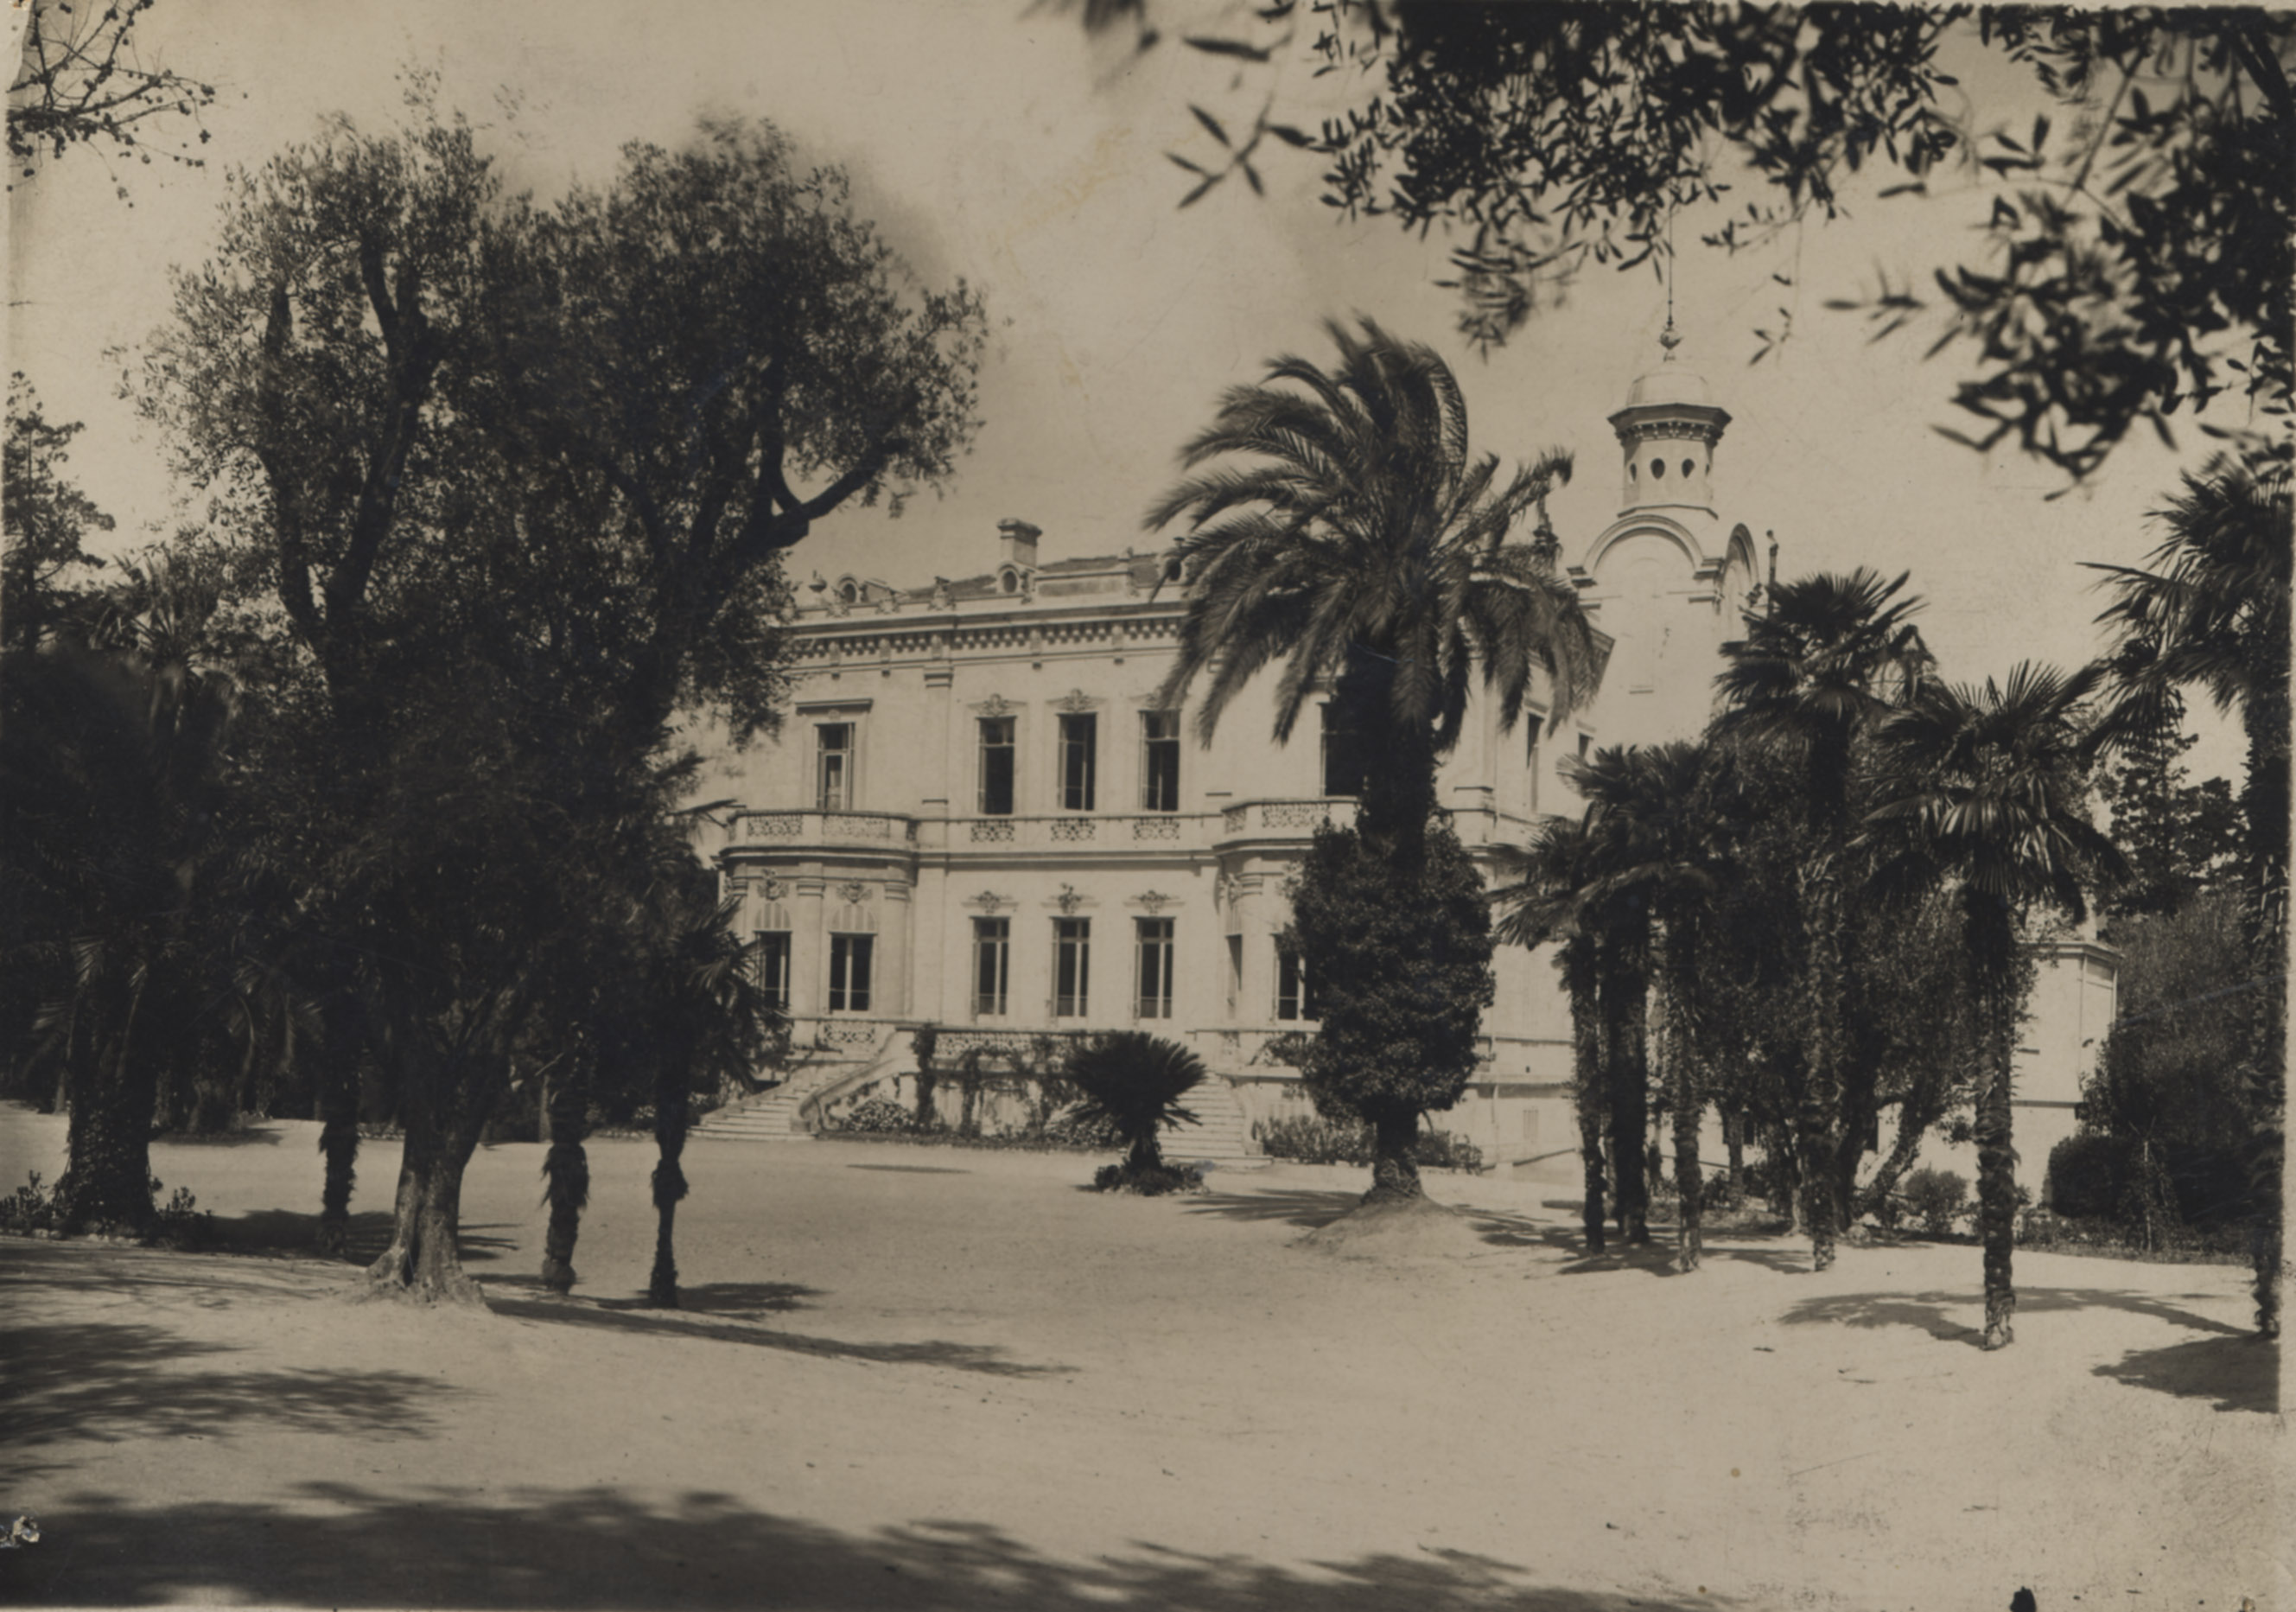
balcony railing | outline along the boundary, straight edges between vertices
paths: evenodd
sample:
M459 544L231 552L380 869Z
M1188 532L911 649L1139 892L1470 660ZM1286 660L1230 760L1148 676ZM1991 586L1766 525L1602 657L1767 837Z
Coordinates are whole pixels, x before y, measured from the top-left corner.
M1203 817L1177 813L1117 814L1077 814L1046 817L998 816L950 818L946 825L946 845L953 850L1012 847L1015 849L1088 847L1107 850L1150 849L1201 842Z
M763 845L832 843L853 843L898 846L913 845L916 839L916 822L909 816L886 813L830 811L741 811L734 818L734 843Z
M1345 827L1354 822L1357 802L1349 798L1300 798L1246 802L1225 808L1222 814L1224 835L1229 836L1253 832L1309 835L1327 822Z

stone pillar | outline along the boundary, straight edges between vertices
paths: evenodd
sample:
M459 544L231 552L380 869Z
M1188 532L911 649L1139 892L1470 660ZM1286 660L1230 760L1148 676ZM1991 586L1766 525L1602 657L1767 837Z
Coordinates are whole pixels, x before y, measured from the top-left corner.
M824 879L817 873L795 880L791 988L793 1018L818 1018L825 1016L828 943L824 923Z

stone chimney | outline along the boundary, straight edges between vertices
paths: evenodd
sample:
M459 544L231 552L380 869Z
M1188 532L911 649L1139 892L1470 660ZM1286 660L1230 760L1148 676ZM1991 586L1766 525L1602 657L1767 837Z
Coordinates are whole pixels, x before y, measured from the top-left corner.
M1009 518L998 522L1000 537L1000 562L1022 568L1034 569L1037 563L1037 543L1040 529L1022 520Z

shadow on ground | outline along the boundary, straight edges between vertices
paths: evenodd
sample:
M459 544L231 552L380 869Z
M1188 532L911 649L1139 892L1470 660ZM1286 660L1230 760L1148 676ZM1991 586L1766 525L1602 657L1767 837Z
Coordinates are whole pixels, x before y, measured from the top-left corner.
M497 1314L541 1323L619 1331L652 1336L693 1338L864 1363L925 1366L1007 1378L1025 1378L1070 1374L1075 1367L1013 1362L996 1347L939 1340L908 1343L870 1343L800 1335L738 1320L718 1320L677 1310L651 1309L640 1300L600 1300L550 1295L529 1285L531 1278L510 1282L488 1278L488 1306ZM792 1295L812 1291L792 1287Z
M2096 1367L2094 1373L2135 1386L2189 1397L2214 1399L2218 1410L2276 1412L2278 1405L2278 1350L2237 1326L2182 1308L2167 1296L2112 1289L2019 1287L2017 1293L2018 1317L2096 1308L2121 1310L2211 1336L2152 1350L2133 1351L2115 1364ZM1974 1287L1967 1291L1846 1294L1807 1300L1788 1310L1781 1319L1788 1324L1825 1323L1860 1328L1911 1327L1943 1341L1981 1348L1982 1330L1948 1320L1947 1311L1981 1304L1981 1294Z
M931 1519L857 1534L753 1509L722 1493L692 1493L669 1506L645 1507L611 1490L514 1492L491 1505L451 1490L390 1496L337 1483L302 1485L303 1509L219 1501L135 1509L104 1495L76 1496L42 1514L43 1543L0 1558L0 1600L70 1607L194 1600L368 1608L448 1604L476 1608L869 1608L922 1605L958 1609L1024 1607L1051 1612L1158 1612L1180 1606L1211 1612L1684 1612L1691 1603L1542 1585L1529 1568L1456 1551L1371 1556L1297 1567L1244 1557L1197 1555L1144 1542L1084 1562L1052 1559L987 1523ZM1702 1609L1743 1604L1702 1594Z
M0 1429L15 1450L70 1438L114 1443L132 1440L224 1437L256 1427L371 1438L421 1436L431 1430L434 1407L457 1393L410 1372L329 1369L230 1369L221 1362L241 1351L224 1345L194 1341L162 1328L137 1323L84 1322L0 1328L0 1355L8 1364L0 1384Z
M284 1254L299 1257L324 1257L315 1251L319 1221L316 1213L274 1209L247 1212L232 1217L209 1219L201 1231L202 1247L210 1251L244 1254ZM347 1222L348 1237L343 1260L365 1265L381 1255L389 1246L394 1225L392 1213L377 1211L351 1215ZM504 1224L465 1224L459 1229L458 1246L463 1261L468 1265L493 1261L519 1246L515 1238L494 1234L512 1229Z
M638 1311L669 1316L716 1315L754 1320L771 1314L813 1307L807 1301L823 1296L824 1290L798 1284L776 1282L723 1282L679 1286L679 1307L673 1311L656 1310L644 1297L599 1299L585 1295L572 1302L593 1304L605 1312ZM489 1294L523 1299L555 1300L558 1296L536 1275L488 1276L483 1280Z

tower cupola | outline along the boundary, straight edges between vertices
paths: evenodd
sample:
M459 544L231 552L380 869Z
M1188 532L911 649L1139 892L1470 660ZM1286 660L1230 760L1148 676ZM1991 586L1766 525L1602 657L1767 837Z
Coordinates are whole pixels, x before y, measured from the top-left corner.
M1621 514L1647 509L1696 509L1712 514L1716 510L1711 484L1712 456L1732 416L1713 402L1705 379L1677 363L1675 350L1681 342L1669 317L1660 341L1665 352L1659 366L1634 381L1625 406L1608 418L1622 446Z

